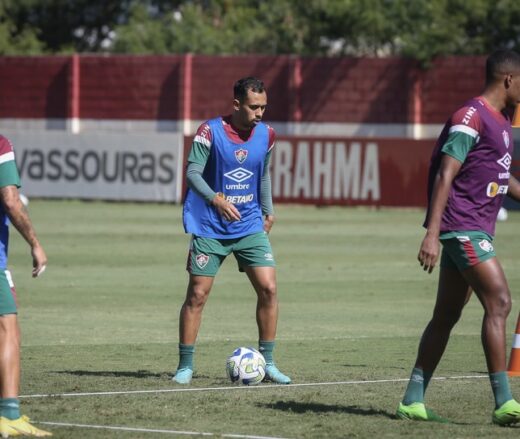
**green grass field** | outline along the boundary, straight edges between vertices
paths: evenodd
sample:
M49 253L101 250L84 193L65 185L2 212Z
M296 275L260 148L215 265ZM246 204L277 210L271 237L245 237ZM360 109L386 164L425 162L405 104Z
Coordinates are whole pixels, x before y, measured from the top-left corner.
M504 429L491 425L492 397L480 343L481 306L473 296L453 336L435 377L454 377L432 382L426 398L431 408L455 421L450 426L399 421L393 418L414 361L419 337L430 316L435 298L437 269L431 276L421 270L415 258L422 235L422 210L327 208L277 205L277 220L271 236L278 265L280 312L276 358L280 369L292 376L294 385L284 387L265 384L252 388L232 386L225 377L225 358L239 345L256 345L255 294L243 274L238 274L233 257L223 265L207 305L197 345L194 382L188 387L175 386L169 379L177 364L177 329L179 308L183 301L187 278L185 267L188 238L182 231L180 206L66 201L32 201L29 210L50 259L46 274L37 280L30 278L31 262L27 246L17 234L12 233L10 264L19 294L23 344L22 409L37 422L83 424L77 427L38 424L53 431L56 438L146 438L208 433L221 437L342 438L413 437L447 438L518 437L520 428ZM508 322L508 340L510 344L520 306L519 236L520 213L511 213L507 222L498 224L496 245L513 293L513 311ZM511 379L513 391L520 399L520 378ZM120 427L128 430L112 430L107 427Z

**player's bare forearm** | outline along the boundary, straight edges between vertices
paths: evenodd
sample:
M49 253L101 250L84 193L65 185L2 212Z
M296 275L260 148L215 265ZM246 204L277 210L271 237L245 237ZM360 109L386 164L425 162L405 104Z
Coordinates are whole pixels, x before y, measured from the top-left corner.
M47 257L37 237L28 214L19 197L18 189L14 186L8 186L0 188L0 198L5 211L10 220L13 225L31 247L31 253L33 260L33 276L37 276L42 273L47 262Z
M462 163L448 155L444 155L441 164L439 171L435 179L431 200L426 234L421 244L418 256L418 260L425 271L431 273L437 261L439 254L439 239L442 216L448 200L449 194L453 180L460 169Z
M441 165L436 177L435 180L430 203L430 210L428 220L428 229L427 234L439 235L442 216L447 203L448 198L452 183L455 177L460 169L461 165L459 161L448 155L444 155L442 159Z
M520 202L520 183L518 179L511 175L509 179L508 196L516 201Z
M38 246L39 242L36 236L34 229L27 213L19 197L18 189L14 186L8 186L0 188L1 200L5 211L8 216L10 221L31 247Z

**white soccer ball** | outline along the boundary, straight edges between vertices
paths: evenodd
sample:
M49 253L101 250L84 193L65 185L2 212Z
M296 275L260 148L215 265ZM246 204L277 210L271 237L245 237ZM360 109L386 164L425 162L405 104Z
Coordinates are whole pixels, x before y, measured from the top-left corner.
M246 385L257 385L265 378L265 370L266 364L263 355L255 349L250 347L240 347L234 350L232 355L228 357L226 367L227 374L231 381L234 383Z
M508 211L503 207L501 207L498 213L497 217L497 221L506 221L508 218Z

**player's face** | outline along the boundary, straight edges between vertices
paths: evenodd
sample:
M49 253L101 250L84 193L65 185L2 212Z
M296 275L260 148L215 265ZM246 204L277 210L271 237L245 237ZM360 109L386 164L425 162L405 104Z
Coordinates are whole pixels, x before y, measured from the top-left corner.
M520 104L520 70L518 70L509 75L509 86L507 95L507 105L511 107L515 107Z
M261 121L267 105L267 96L265 91L258 93L248 89L246 96L242 102L235 98L234 103L235 116L234 120L240 129L250 129L252 128Z

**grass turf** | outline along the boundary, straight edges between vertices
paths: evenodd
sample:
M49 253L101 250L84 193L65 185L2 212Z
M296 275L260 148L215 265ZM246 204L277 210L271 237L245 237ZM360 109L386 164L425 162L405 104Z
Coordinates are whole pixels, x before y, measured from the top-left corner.
M454 421L452 425L435 425L397 421L393 416L412 367L420 335L431 314L435 297L437 270L430 276L421 270L415 258L422 235L420 210L331 208L277 205L277 219L271 237L277 263L280 315L275 357L281 370L291 375L295 384L343 383L284 387L262 385L257 388L235 388L225 379L225 358L239 345L256 345L255 296L245 276L237 271L233 256L222 267L205 310L196 350L194 383L188 387L175 386L169 379L177 363L177 336L178 312L185 293L187 277L184 269L189 238L182 231L180 206L67 201L31 201L29 210L49 257L48 271L39 279L30 279L31 262L26 244L12 232L10 264L18 290L23 340L22 410L38 421L191 432L301 438L384 437L517 437L519 428L505 429L491 425L492 398L480 342L481 306L473 296L455 330L435 377L483 375L484 378L433 380L427 395L427 404L438 413ZM508 341L513 334L517 316L520 279L516 233L520 224L520 213L510 212L508 222L498 224L495 246L510 283L513 299L513 312L508 322ZM160 433L40 425L59 438L133 438L166 437ZM134 391L138 390L165 390L159 393L132 393L112 395L29 397L38 394ZM513 392L520 398L520 378L511 379Z

